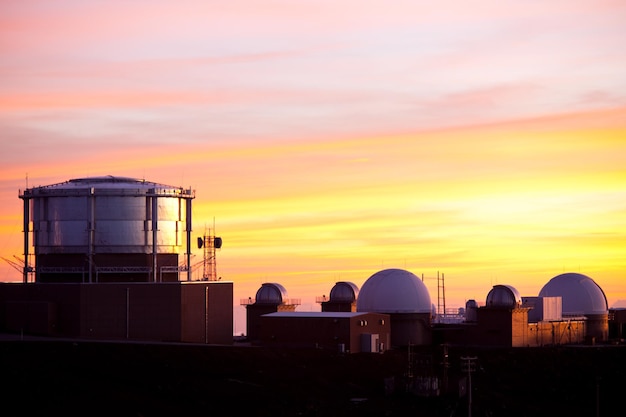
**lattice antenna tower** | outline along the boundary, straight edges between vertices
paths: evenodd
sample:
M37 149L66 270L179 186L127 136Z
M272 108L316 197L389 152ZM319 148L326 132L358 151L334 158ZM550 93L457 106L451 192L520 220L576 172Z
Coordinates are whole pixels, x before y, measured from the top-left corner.
M438 299L437 312L438 316L445 318L446 314L446 304L445 289L445 285L444 274L438 271L437 274Z
M212 229L205 230L203 237L198 237L198 248L203 248L203 271L202 280L207 281L216 281L218 280L216 268L216 250L221 248L222 244L222 240L221 237L216 237L214 233L215 227Z

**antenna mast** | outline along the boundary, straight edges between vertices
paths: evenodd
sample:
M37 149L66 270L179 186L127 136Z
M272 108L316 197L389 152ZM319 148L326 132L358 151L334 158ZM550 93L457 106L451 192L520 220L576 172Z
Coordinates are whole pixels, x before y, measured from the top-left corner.
M202 238L198 238L198 247L203 249L203 273L202 280L207 281L217 281L218 279L216 269L216 249L220 249L222 245L222 238L214 236L214 225L213 229L208 229Z

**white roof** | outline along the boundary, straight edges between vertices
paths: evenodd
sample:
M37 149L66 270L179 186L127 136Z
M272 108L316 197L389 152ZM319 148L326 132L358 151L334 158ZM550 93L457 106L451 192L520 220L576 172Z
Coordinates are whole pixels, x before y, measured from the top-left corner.
M366 280L359 292L357 303L357 311L362 312L395 313L431 313L431 300L428 290L422 281L417 276L410 272L402 269L386 269L376 273Z
M562 306L564 315L575 315L604 314L608 313L608 306L606 297L602 289L589 277L585 275L577 273L564 273L553 278L543 287L539 293L539 297L562 297Z
M267 314L263 316L276 317L294 317L325 318L348 318L361 316L369 313L361 312L276 312Z
M92 187L100 189L107 188L121 188L144 189L151 189L155 188L166 189L178 189L181 187L176 187L143 180L134 178L108 175L107 176L89 177L72 179L66 182L48 185L34 188L49 189L77 189L92 188Z

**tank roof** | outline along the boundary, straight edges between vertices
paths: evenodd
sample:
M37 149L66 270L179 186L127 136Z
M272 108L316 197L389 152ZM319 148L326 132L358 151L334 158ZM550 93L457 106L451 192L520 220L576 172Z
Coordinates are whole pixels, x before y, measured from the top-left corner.
M59 183L29 188L20 193L20 198L26 198L39 195L52 196L67 196L76 195L99 194L109 195L119 193L126 195L145 194L154 193L159 195L168 196L193 197L193 193L191 189L182 189L184 188L128 177L107 175L105 176L99 176L71 179L67 181Z
M287 317L300 318L304 317L309 318L348 318L357 317L368 314L370 313L365 312L324 312L306 311L301 312L277 312L265 314L264 316L275 317Z

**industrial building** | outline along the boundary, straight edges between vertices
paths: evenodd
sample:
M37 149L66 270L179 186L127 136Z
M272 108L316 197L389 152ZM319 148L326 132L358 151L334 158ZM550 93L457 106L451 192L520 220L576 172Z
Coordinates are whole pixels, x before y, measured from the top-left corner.
M606 297L600 286L595 283L590 277L579 273L564 273L553 278L540 290L539 297L543 297L554 296L562 298L562 313L564 318L568 318L574 320L578 318L583 318L586 323L585 337L590 340L601 341L606 341L608 338L608 305Z
M323 312L295 312L296 306L300 304L300 299L290 299L285 288L277 283L263 283L256 293L254 300L250 298L241 300L240 304L245 306L247 321L247 339L252 343L268 346L297 347L312 347L328 349L337 349L341 352L381 352L390 347L390 324L388 315L383 314L355 312L353 308L358 290L354 284L340 281L331 291L329 300L323 300Z
M316 301L321 304L321 310L324 312L356 312L356 302L359 292L358 286L351 282L341 281L336 283L332 289L331 288L329 299L325 296L317 297Z
M241 300L247 309L249 341L266 345L297 346L312 346L342 349L357 351L376 351L366 347L375 338L385 348L438 344L497 347L523 347L608 342L609 316L606 298L600 287L590 278L582 274L566 273L553 278L543 287L538 296L523 296L511 285L494 285L481 306L474 300L469 300L459 314L444 316L435 315L428 290L421 279L411 272L401 269L385 269L370 276L360 289L353 283L337 282L330 292L330 297L323 296L316 299L322 305L322 312L295 312L298 302L289 301L285 287L276 283L263 284L254 299ZM389 323L389 328L364 328L363 323L383 323ZM343 319L345 323L341 332L338 322ZM369 318L360 315L379 314ZM385 336L387 331L389 338L385 345ZM350 319L358 325L347 324ZM356 340L370 340L360 344ZM344 340L353 340L349 346Z
M233 315L232 310L233 283L215 280L214 257L203 262L210 271L204 274L202 280L193 281L191 262L192 201L195 197L193 190L124 177L106 176L74 179L62 183L26 189L18 195L24 201L24 255L23 283L0 283L0 330L23 333L71 337L232 344ZM210 245L213 249L221 244L221 238L210 237Z
M105 176L74 179L62 183L29 188L18 194L24 205L24 263L22 283L0 283L0 331L82 338L231 344L233 340L233 283L219 280L215 272L215 249L221 247L221 238L206 235L196 241L204 253L202 278L193 280L191 260L192 204L195 194L192 190L132 178ZM470 299L457 314L448 314L445 307L445 291L438 275L438 306L443 301L443 311L435 307L423 279L404 269L390 268L373 273L360 288L352 282L337 281L328 295L316 298L322 312L296 312L301 299L289 297L284 286L275 282L262 283L255 296L240 301L246 309L248 343L274 346L308 346L350 352L379 352L397 347L442 344L511 347L607 342L611 328L621 339L626 320L621 311L609 311L605 294L589 276L576 273L564 273L549 280L537 295L522 297L512 285L496 285L488 293L483 304Z
M357 305L357 312L375 312L389 315L392 330L391 341L391 346L422 345L428 345L432 342L431 325L431 310L432 306L429 292L422 280L412 273L402 269L385 269L374 274L367 279L360 290Z
M390 345L390 325L389 316L384 314L351 312L275 312L263 316L260 338L260 343L265 346L302 347L312 347L332 350L337 348L339 352L360 353L358 352L383 353Z

